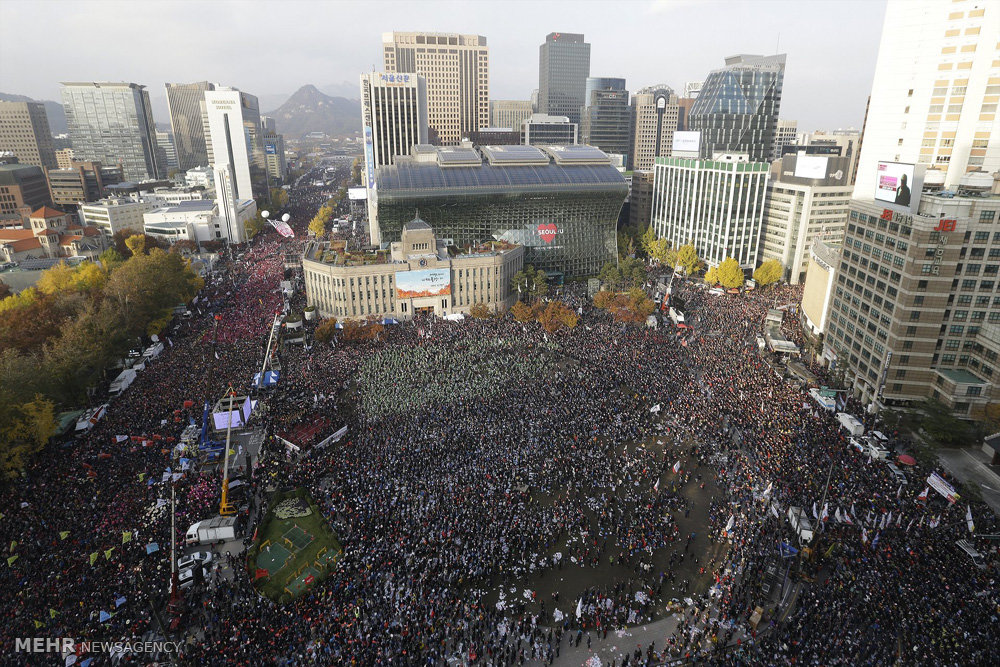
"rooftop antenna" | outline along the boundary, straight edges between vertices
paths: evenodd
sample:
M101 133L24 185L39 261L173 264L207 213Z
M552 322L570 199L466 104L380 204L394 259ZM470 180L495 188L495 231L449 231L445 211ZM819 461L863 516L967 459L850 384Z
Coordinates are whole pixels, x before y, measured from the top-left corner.
M780 33L779 31L777 38L775 55L778 55L780 52Z

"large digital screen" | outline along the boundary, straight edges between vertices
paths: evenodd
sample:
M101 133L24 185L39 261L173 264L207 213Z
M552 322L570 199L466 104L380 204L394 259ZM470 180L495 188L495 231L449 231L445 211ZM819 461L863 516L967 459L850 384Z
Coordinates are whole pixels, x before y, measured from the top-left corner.
M877 181L875 191L875 199L884 202L904 207L911 208L911 200L915 201L912 192L914 185L914 164L887 162L878 162L877 171Z
M697 153L700 149L700 131L678 131L673 134L672 152L690 152Z
M397 299L444 296L451 294L450 275L450 269L426 269L396 273L396 283Z
M827 173L828 159L826 156L820 156L803 154L797 156L794 174L795 177L811 179L824 179Z

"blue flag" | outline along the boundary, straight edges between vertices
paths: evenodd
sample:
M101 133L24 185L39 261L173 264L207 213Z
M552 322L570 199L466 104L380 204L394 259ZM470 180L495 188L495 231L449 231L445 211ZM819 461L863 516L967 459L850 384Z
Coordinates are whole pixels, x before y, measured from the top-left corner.
M111 615L107 612L102 610L101 612L100 610L99 618L100 622L105 622L111 618Z
M146 545L146 551L147 555L155 552L159 550L159 547L157 543L153 542Z
M115 604L116 608L121 606L121 605L125 604L126 600L126 596L121 596L123 597L120 597L115 600Z

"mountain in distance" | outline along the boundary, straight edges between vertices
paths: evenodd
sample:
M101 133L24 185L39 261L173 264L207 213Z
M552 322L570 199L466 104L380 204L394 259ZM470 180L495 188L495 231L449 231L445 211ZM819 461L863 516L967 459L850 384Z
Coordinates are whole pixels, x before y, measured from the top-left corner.
M68 130L64 109L61 103L49 100L38 100L22 95L0 93L0 101L15 102L24 102L39 101L43 103L50 127L50 131L53 135L66 134Z
M352 136L360 132L361 120L361 108L359 100L326 95L313 85L309 84L301 87L278 108L263 115L271 116L275 119L277 131L290 139L297 139L310 132L322 132L330 136Z

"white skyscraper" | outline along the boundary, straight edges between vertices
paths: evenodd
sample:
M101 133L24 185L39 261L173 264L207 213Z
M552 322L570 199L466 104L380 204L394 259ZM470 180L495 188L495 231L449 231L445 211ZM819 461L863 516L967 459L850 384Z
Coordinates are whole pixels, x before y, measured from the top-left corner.
M217 172L227 167L232 167L232 180L235 186L237 199L244 200L268 195L265 152L263 142L263 135L257 98L234 88L219 87L205 92L206 112L212 149L213 166ZM224 180L216 177L217 185Z
M234 88L221 87L205 92L205 115L209 131L208 136L221 226L216 231L216 236L240 244L246 240L245 221L256 213L255 198L269 196L263 134L257 98Z
M964 173L981 169L990 174L1000 169L1000 136L997 107L1000 96L1000 3L982 0L889 0L861 147L854 197L861 200L874 198L878 161L926 164L925 185L938 185L955 190Z
M372 185L375 171L378 167L392 164L397 155L409 155L413 145L428 143L428 131L427 87L424 76L413 74L393 74L372 72L360 75L363 129L365 139L366 183Z
M652 226L657 237L666 237L675 249L690 243L708 265L717 266L728 257L735 258L744 269L756 269L761 237L765 195L769 176L769 164L764 162L750 162L747 154L720 154L712 160L661 157L655 158L652 212Z

